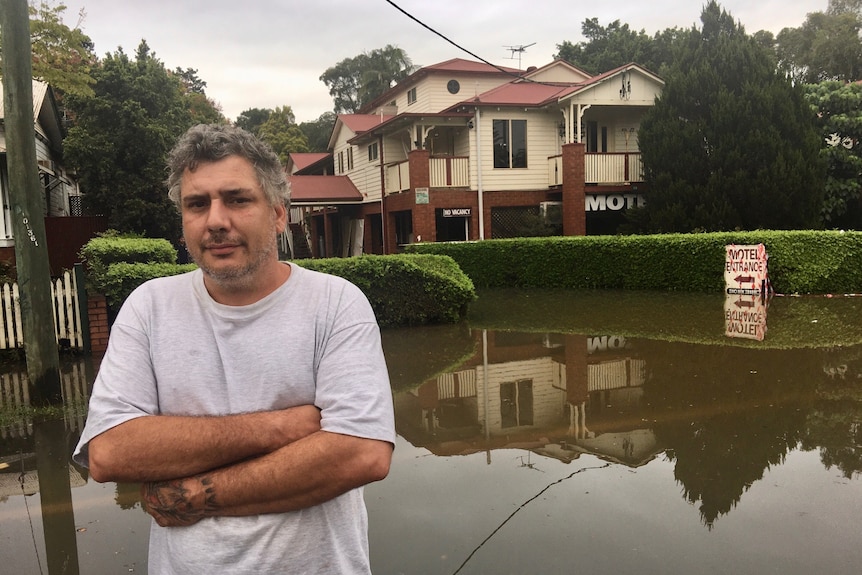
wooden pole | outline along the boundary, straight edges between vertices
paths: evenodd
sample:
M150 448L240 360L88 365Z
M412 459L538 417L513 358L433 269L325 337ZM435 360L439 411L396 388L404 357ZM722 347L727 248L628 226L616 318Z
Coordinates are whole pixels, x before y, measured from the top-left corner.
M2 31L3 79L9 194L15 246L26 361L33 402L37 404L61 403L62 395L59 374L59 360L53 315L41 186L39 180L35 144L31 54L28 7L27 0L0 0L0 27Z

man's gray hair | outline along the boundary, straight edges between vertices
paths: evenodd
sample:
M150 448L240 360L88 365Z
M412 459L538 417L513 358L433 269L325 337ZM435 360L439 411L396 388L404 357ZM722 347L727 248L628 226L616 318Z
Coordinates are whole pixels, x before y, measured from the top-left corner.
M230 156L237 156L248 160L252 165L266 197L271 205L284 204L287 209L290 203L289 190L284 169L279 159L270 146L252 134L236 126L216 124L199 124L189 129L178 141L168 156L169 175L167 181L169 199L180 209L181 181L186 169L193 171L202 163L215 162Z

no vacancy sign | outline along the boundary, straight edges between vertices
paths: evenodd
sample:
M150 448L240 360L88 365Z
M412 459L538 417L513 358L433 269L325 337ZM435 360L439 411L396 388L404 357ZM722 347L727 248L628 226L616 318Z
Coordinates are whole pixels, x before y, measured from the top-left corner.
M768 257L764 244L755 245L726 245L725 278L726 294L762 295L766 294L768 276L767 271L767 263Z

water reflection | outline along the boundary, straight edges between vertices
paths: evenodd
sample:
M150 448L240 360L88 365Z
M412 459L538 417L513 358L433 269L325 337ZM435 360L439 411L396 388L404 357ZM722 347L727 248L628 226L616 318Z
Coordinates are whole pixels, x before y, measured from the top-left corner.
M862 467L862 315L859 300L777 299L769 304L769 331L763 339L728 338L723 298L685 294L583 294L502 292L482 295L467 324L384 331L384 347L392 379L399 441L391 478L367 488L373 568L376 573L565 573L580 566L590 572L809 572L814 568L831 573L854 572L862 558L856 526ZM75 541L82 573L145 571L148 518L139 507L137 485L96 485L66 459L51 471L38 463L39 453L69 455L84 421L71 411L61 424L42 428L37 421L0 430L0 461L11 465L0 472L0 549L13 572L35 572L36 554L67 566L75 562ZM85 396L88 367L81 365L66 370L68 398ZM3 402L22 401L10 377L0 378ZM36 489L36 473L54 479ZM30 539L31 526L40 537L37 546Z

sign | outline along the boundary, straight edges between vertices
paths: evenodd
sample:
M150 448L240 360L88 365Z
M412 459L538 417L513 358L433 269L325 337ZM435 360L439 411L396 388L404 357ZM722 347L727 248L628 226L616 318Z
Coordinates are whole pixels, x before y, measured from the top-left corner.
M640 194L587 194L585 198L585 212L606 211L619 211L630 208L637 207L644 207L646 203L644 196Z
M417 205L422 204L429 204L429 188L416 188L415 193L415 202Z
M472 208L442 208L442 217L470 217L472 213Z
M724 308L726 329L725 336L733 338L742 338L762 341L766 335L767 300L757 295L727 295L725 301Z
M766 294L768 276L767 271L767 263L768 257L764 244L755 245L727 245L724 275L727 294L762 295Z

